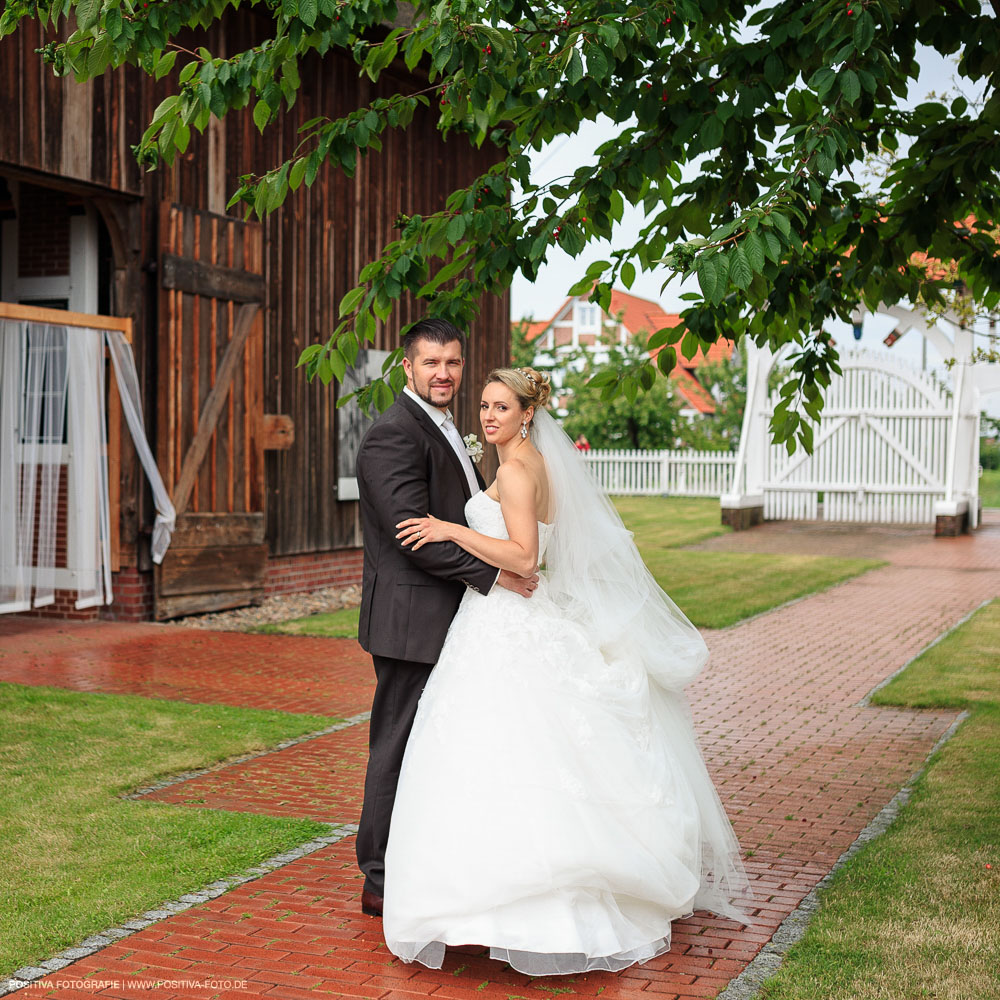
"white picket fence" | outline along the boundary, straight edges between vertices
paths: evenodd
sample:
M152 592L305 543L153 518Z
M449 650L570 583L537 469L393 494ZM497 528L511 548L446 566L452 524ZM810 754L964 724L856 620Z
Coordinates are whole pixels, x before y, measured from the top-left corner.
M583 454L599 485L609 494L626 495L667 495L718 497L729 490L735 463L735 455L728 452L681 450L592 450Z

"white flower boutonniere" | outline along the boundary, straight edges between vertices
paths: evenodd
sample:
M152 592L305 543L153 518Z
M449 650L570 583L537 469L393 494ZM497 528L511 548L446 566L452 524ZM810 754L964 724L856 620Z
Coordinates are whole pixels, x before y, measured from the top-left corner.
M482 458L484 450L482 443L479 441L477 435L473 434L469 434L462 437L466 447L466 451L473 463L478 464Z

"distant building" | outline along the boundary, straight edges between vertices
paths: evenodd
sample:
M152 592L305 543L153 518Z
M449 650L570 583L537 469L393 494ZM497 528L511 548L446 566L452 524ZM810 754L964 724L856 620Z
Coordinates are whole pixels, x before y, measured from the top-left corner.
M549 321L528 322L526 339L535 345L538 363L555 365L554 384L562 384L558 372L559 358L582 348L593 348L594 357L599 361L604 350L598 341L602 337L623 345L637 334L649 335L662 328L680 324L680 315L665 312L660 304L613 288L609 312L604 312L598 304L588 301L586 294L567 298ZM682 404L681 415L692 419L715 413L715 401L697 377L697 368L707 363L718 363L732 357L734 349L732 342L719 340L705 353L700 351L689 361L678 352L678 362L670 377ZM557 396L557 406L562 410L564 401Z

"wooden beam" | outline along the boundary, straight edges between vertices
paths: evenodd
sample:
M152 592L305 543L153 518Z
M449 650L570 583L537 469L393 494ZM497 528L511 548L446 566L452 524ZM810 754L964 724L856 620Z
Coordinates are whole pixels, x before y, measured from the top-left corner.
M291 416L282 414L262 414L259 418L257 435L261 450L287 450L293 446L295 436L294 431L294 423Z
M202 408L198 421L198 429L185 455L178 480L173 490L172 499L178 516L186 510L197 474L205 455L243 354L245 345L260 310L260 303L246 303L239 308L234 323L233 334L217 372L216 380Z
M163 287L206 297L243 302L263 302L265 295L265 283L263 275L179 256L171 253L163 253L161 262Z
M178 518L171 540L170 552L174 553L187 548L258 546L265 543L265 529L263 512L253 513L188 513Z
M0 320L16 320L99 330L119 330L123 332L127 341L132 343L132 317L118 317L77 313L64 310L38 307L0 301Z

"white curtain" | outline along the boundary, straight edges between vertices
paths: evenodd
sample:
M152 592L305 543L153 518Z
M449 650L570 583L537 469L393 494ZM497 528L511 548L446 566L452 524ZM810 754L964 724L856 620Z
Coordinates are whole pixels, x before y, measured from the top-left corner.
M71 432L69 436L68 543L68 567L76 583L76 608L84 608L111 602L109 510L105 412L103 338L101 331L73 329L68 341L70 375L68 399Z
M145 434L138 378L131 347L121 331L106 331L107 342L115 370L116 380L125 418L139 458L150 484L157 513L154 524L151 545L152 562L159 564L169 545L176 520L175 509L159 473Z
M136 371L130 346L120 332L4 320L0 322L0 613L26 610L53 603L56 589L74 591L76 608L106 604L112 601L104 347L107 342L128 427L152 487L157 511L152 545L154 562L162 561L176 516L145 437ZM62 477L66 477L65 518L58 517Z

